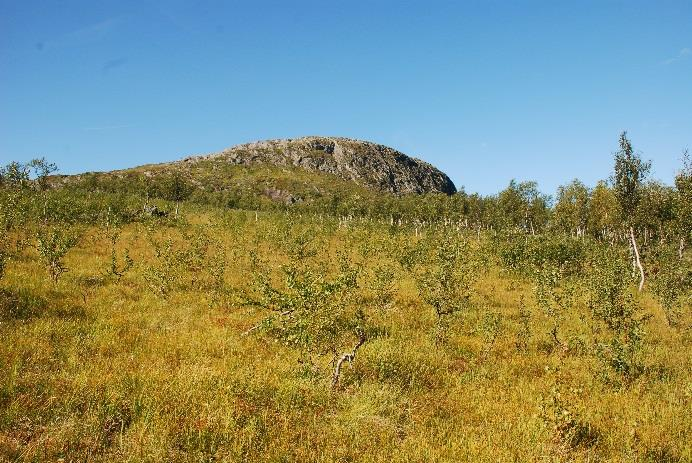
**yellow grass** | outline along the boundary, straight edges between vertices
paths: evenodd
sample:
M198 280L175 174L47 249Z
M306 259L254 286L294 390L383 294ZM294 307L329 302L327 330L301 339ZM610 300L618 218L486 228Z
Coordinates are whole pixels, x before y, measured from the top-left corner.
M294 461L305 462L662 461L692 461L692 382L689 333L668 327L660 309L648 296L643 298L646 310L654 316L647 324L646 373L628 387L615 387L601 380L599 362L589 351L565 354L548 350L548 325L544 315L534 307L531 284L494 266L477 283L477 307L452 319L450 340L442 346L433 341L434 312L421 301L411 276L399 269L395 307L376 317L389 333L365 344L352 365L346 365L339 388L329 387L329 359L322 359L323 376L302 375L297 352L259 333L241 335L263 318L263 309L240 304L235 295L216 303L210 291L193 287L179 288L163 299L149 290L142 275L154 256L141 223L125 226L118 249L129 248L136 266L119 281L102 277L110 255L98 228L89 228L65 261L70 270L54 287L31 248L10 263L4 278L0 342L0 461ZM250 285L248 252L255 248L272 266L284 261L280 244L262 239L282 217L263 214L256 223L252 214L241 225L225 226L213 211L188 217L227 247L226 284L239 291ZM577 421L593 431L594 441L571 446L556 433L542 411L557 391ZM519 298L523 295L531 312L531 336L525 353L516 349ZM357 235L358 223L355 232L337 228L334 235L325 235L333 249L344 249L370 269L383 258L359 258L348 237ZM563 334L581 336L589 344L590 331L584 307L567 317ZM501 327L493 346L485 346L481 323L485 310L500 313ZM160 228L158 234L180 236L176 230Z

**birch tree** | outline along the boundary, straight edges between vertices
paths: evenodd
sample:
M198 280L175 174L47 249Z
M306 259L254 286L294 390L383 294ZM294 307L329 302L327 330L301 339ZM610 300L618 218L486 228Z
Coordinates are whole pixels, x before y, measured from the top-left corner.
M642 187L651 167L650 161L643 161L634 150L626 132L622 132L619 141L620 148L615 154L614 179L614 191L623 214L624 224L629 230L629 236L633 252L635 264L640 272L639 292L643 289L645 275L634 231L635 219L642 195Z

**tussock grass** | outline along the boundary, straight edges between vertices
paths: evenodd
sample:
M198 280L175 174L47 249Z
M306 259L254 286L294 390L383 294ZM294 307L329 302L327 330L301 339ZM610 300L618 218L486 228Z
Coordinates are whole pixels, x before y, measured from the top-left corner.
M157 225L155 236L172 239L173 250L186 248L183 232L205 233L227 252L223 291L214 287L206 270L186 271L185 266L161 268L174 280L165 297L153 290L145 275L157 261L143 223L125 225L117 243L119 253L128 248L135 264L119 281L104 274L111 253L99 227L88 228L64 260L69 271L53 284L33 249L27 248L7 266L0 295L0 459L11 461L181 461L449 462L454 461L692 461L690 332L668 326L661 308L647 295L640 300L645 312L653 315L646 323L645 372L626 386L614 386L601 378L602 365L592 351L593 324L583 300L564 316L560 333L570 349L558 352L551 344L549 319L536 305L531 280L503 270L492 258L474 285L473 305L451 316L447 340L440 344L433 334L436 313L420 297L413 272L397 266L393 306L372 314L373 323L384 328L383 334L364 344L355 361L345 366L338 388L330 388L330 358L315 358L315 365L306 364L300 353L259 332L242 335L265 317L264 309L246 303L252 294L250 250L259 253L272 276L279 278L278 266L287 263L286 244L279 239L308 229L318 240L318 254L344 252L363 267L361 278L381 263L395 264L397 247L418 240L407 228L392 232L386 226L353 223L344 228L318 219L286 219L285 215L262 214L256 223L253 214L189 208L187 221L177 226ZM528 313L530 333L522 350L516 346L522 324L519 308L522 298ZM373 297L361 280L363 302ZM483 252L483 243L473 243L477 253ZM374 251L361 245L380 242ZM324 269L335 273L335 264Z

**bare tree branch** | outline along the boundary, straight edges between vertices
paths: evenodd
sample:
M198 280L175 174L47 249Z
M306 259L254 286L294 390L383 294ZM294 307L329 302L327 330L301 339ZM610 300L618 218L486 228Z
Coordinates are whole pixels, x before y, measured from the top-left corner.
M339 381L342 367L344 362L353 362L356 356L358 349L364 344L366 340L366 336L362 333L360 333L358 341L353 348L351 352L344 353L338 360L333 374L332 381L332 387L336 387Z

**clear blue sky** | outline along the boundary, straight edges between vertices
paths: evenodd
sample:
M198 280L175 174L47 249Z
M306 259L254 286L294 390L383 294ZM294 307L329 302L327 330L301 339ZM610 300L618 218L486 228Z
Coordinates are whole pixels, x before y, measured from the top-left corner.
M653 161L654 177L670 183L679 166L682 148L692 148L692 1L376 1L114 1L0 1L0 163L44 156L57 163L63 173L114 169L199 154L258 139L322 135L338 135L380 142L437 165L469 192L493 193L505 187L511 178L536 180L547 194L576 176L590 185L610 174L619 131L627 129L636 148Z

